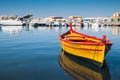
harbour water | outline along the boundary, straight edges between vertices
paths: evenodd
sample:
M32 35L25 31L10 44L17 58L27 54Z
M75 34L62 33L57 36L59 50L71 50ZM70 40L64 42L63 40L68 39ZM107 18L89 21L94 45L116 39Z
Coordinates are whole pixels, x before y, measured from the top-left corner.
M113 44L110 51L108 53L105 58L105 66L102 68L98 68L91 64L89 66L88 63L75 58L68 55L63 54L61 50L58 38L59 33L67 31L70 28L66 27L63 27L59 29L59 27L41 27L13 26L1 26L0 29L0 80L76 80L74 79L82 80L80 79L87 80L119 80L120 76L120 31L120 27L115 26L109 27L74 27L75 30L86 34L93 35L98 37L102 37L103 34L106 34L107 38L111 40Z

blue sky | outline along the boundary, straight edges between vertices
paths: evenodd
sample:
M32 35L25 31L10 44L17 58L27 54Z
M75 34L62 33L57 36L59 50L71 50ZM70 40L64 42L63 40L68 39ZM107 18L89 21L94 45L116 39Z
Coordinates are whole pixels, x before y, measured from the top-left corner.
M97 16L112 16L114 12L120 12L120 0L0 0L0 15L14 15L23 16L29 14L33 14L33 17L40 17L44 18L42 17L53 16L61 16L66 18L67 17L71 15L76 15L84 17Z

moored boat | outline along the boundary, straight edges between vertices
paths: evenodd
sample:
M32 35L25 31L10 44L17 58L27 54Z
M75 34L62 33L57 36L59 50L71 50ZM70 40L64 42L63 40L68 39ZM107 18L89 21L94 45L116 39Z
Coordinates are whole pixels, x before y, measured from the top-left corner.
M23 24L21 21L17 20L0 20L0 24L3 26L22 26Z
M109 40L106 40L106 34L105 36L104 34L102 38L98 38L94 36L91 36L77 32L76 31L72 29L72 23L70 23L70 30L69 30L66 32L62 34L59 34L59 38L61 47L64 51L69 53L70 54L80 57L84 58L88 61L98 65L98 66L102 67L102 64L103 66L105 56L110 49L112 44L113 43Z

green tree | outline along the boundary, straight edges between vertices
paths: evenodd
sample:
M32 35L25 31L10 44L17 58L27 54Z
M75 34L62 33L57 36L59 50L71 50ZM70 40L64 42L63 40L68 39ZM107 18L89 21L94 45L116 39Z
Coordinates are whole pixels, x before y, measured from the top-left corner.
M30 18L34 15L31 14L27 14L29 15L23 16L24 19L29 18Z

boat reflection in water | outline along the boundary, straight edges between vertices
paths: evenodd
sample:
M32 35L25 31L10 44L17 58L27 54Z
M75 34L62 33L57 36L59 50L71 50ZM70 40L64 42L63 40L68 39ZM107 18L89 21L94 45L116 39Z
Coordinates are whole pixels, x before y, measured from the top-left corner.
M3 32L9 32L10 34L14 33L18 33L22 30L22 26L1 26L2 33Z
M0 25L0 27L0 33L2 30Z
M110 75L108 67L105 61L105 63L104 63L102 68L99 67L95 65L80 59L80 57L78 57L68 54L67 53L62 51L59 56L59 63L62 68L71 76L77 80L110 80Z

